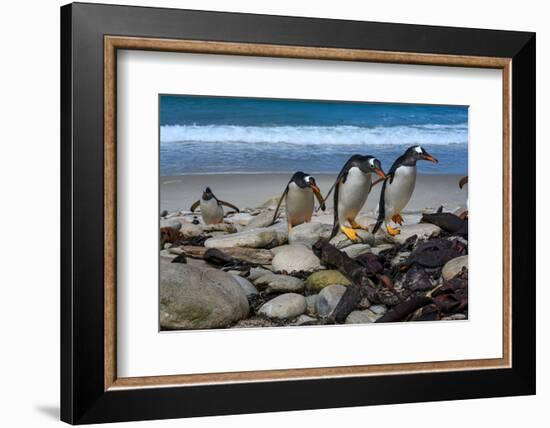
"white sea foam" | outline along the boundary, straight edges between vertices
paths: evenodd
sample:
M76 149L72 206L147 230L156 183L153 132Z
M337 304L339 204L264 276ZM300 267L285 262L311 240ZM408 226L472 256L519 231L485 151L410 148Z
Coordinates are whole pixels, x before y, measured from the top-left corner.
M466 123L453 125L428 124L422 125L365 127L353 126L244 126L222 125L165 125L160 128L160 138L163 143L231 142L240 143L267 143L308 144L348 144L352 145L363 144L446 144L468 143L468 128Z

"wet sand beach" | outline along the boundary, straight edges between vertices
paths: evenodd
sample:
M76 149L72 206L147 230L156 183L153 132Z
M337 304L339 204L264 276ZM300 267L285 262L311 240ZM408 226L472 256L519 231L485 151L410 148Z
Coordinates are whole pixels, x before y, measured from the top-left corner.
M170 176L160 178L160 211L166 210L170 212L178 210L189 210L192 203L199 199L205 186L210 186L217 198L233 203L240 208L255 207L271 197L280 196L289 180L291 174L279 174L266 173L262 174L225 174ZM454 211L457 207L466 205L467 197L467 188L460 189L458 185L461 175L418 175L415 190L405 212L417 212L434 210L443 205L446 211ZM362 212L366 214L372 214L376 211L381 187L379 183L372 190ZM324 197L333 184L336 174L320 174L315 177ZM327 203L328 208L332 208L332 196Z

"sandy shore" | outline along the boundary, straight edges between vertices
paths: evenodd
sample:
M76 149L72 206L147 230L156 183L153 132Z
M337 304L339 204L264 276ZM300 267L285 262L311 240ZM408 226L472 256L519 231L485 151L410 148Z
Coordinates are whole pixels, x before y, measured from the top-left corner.
M271 197L280 195L289 180L289 174L222 174L218 175L195 175L164 177L160 177L160 211L167 210L171 212L177 210L189 210L192 203L200 198L202 191L206 186L210 186L216 197L235 204L240 208L255 207ZM452 211L459 206L466 206L467 194L467 186L460 190L457 183L462 176L454 175L419 175L413 195L405 211L410 212L437 209L442 204L446 210ZM373 188L362 212L371 214L377 207L381 185ZM336 177L332 174L322 174L314 176L324 196L327 192ZM327 206L332 208L332 195Z

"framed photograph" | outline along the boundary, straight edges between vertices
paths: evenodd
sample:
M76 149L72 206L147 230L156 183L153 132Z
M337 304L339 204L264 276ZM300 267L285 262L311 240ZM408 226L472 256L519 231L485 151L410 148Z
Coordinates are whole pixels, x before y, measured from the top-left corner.
M62 248L61 337L61 418L77 424L535 394L535 39L534 33L87 4L76 4L61 7Z

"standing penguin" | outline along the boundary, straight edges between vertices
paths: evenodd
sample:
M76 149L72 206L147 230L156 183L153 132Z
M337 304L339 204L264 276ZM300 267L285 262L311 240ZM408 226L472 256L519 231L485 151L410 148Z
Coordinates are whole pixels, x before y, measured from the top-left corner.
M275 222L278 216L278 211L283 200L286 198L286 211L288 230L290 231L292 227L305 222L310 222L314 207L314 201L313 196L315 195L322 210L325 211L325 204L319 188L316 184L315 178L299 170L293 175L280 198L273 217L273 222Z
M200 200L196 201L191 207L190 209L193 213L200 204L200 210L202 218L205 224L214 224L223 222L224 212L222 205L224 205L238 212L240 211L237 207L227 202L217 199L210 188L211 187L206 187Z
M336 180L331 190L334 189L334 220L331 238L335 236L340 229L350 240L357 241L357 235L354 229L362 229L367 230L367 228L356 223L355 219L365 203L371 190L372 184L371 173L375 173L384 179L385 177L380 161L374 157L369 155L365 156L356 154L350 157L338 175ZM345 226L347 221L350 227Z
M388 223L389 219L400 225L404 222L400 214L409 201L414 190L417 175L416 162L419 160L428 160L434 163L438 163L438 160L432 156L422 147L417 145L409 148L394 162L383 185L380 195L379 210L379 214L378 219L373 231L374 234L380 227L383 221L385 222L387 231L390 235L394 236L400 233L400 229L391 227Z

